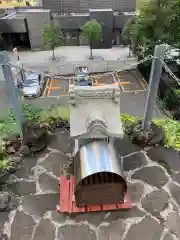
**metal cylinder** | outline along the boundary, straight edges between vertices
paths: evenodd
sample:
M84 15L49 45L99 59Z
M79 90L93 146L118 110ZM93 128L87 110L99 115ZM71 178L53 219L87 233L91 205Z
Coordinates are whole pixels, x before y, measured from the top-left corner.
M120 203L124 201L124 194L126 193L127 189L126 181L124 179L123 173L120 161L117 157L114 148L112 144L107 142L101 141L95 141L82 147L76 155L74 161L75 196L76 200L77 206L88 205L111 204L115 204Z

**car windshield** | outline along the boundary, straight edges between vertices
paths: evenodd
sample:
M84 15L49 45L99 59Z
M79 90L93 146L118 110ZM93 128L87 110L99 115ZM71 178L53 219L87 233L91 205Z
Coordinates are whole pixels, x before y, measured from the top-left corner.
M85 75L81 75L77 76L77 79L75 80L80 81L85 81L89 80L89 76Z
M26 79L24 83L24 86L27 87L31 87L38 86L38 82L37 79Z

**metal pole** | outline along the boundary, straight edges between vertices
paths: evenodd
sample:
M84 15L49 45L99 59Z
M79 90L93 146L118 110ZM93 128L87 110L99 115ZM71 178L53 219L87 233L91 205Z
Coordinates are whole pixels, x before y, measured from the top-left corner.
M142 127L144 134L146 135L150 129L153 116L153 113L154 107L156 103L157 93L159 85L161 75L162 71L162 64L161 59L162 61L164 60L166 48L167 48L166 45L162 44L163 45L156 45L154 51L154 56L152 61L151 70L149 81L148 93L146 103L143 122Z
M24 118L22 113L20 104L19 97L17 93L17 89L16 89L12 74L11 67L8 63L8 56L6 52L2 52L4 53L0 53L0 66L1 66L5 81L7 85L9 95L11 99L13 111L15 118L16 118L16 122L17 124L21 134L22 134L22 125Z

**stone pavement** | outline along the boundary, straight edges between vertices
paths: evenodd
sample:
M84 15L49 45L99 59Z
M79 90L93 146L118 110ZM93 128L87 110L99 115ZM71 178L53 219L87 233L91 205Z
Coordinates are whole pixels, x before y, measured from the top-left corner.
M127 211L119 211L75 214L71 215L57 213L54 207L58 204L59 196L59 190L58 181L61 168L61 175L71 171L71 164L70 153L73 148L73 143L69 138L69 132L61 132L58 134L54 135L48 149L35 157L31 157L24 160L21 168L13 175L7 179L7 186L19 199L19 208L9 213L0 213L0 228L5 230L3 231L8 234L10 240L105 240L167 240L180 239L180 162L180 158L177 152L159 147L144 151L139 147L132 145L128 139L120 140L116 142L115 146L118 150L119 158L122 164L128 182L129 192L133 205L132 209Z

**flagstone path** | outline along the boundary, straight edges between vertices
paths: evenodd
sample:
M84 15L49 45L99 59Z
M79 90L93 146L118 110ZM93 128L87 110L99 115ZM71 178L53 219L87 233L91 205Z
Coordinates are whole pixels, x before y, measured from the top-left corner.
M19 200L19 204L17 208L9 213L3 212L0 213L0 229L6 233L10 240L96 240L160 240L167 240L180 239L180 157L178 153L173 150L161 148L153 148L147 151L135 146L127 139L117 141L115 145L124 169L128 185L129 192L133 205L132 209L127 211L120 211L89 213L76 214L70 215L57 213L55 207L58 203L59 197L59 187L58 182L61 168L61 175L70 170L71 163L70 154L73 148L73 143L69 138L69 132L62 132L52 137L52 141L47 150L39 154L35 157L29 157L24 160L21 168L13 175L6 180L7 184L6 187L17 196Z

